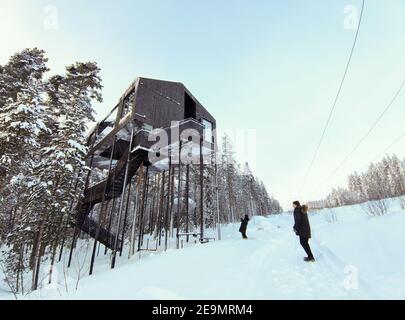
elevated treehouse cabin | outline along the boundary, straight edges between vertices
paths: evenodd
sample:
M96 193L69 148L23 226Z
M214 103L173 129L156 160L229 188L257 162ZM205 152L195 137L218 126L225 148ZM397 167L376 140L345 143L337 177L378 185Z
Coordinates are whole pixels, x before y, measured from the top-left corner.
M163 230L167 249L169 202L162 196L169 197L170 191L165 193L164 172L173 175L172 168L177 166L179 180L178 187L180 191L180 166L178 161L180 153L186 151L188 158L202 168L203 163L202 159L212 157L216 142L214 134L217 122L182 83L143 78L137 78L120 98L119 102L111 112L93 128L88 137L89 151L86 158L86 163L91 169L87 179L83 197L78 205L77 231L73 241L77 240L78 232L83 232L95 239L90 273L92 272L97 241L113 251L112 267L114 267L116 251L121 251L124 243L127 221L131 179L136 176L143 176L143 185L135 199L139 204L137 214L141 222L145 209L145 201L148 191L147 185L148 175L152 172L163 172L161 203L157 209L163 222L158 226ZM199 235L200 241L204 241L204 222L202 198L202 173L201 176L200 230ZM138 250L141 250L143 238L142 223L138 224L137 235L132 234L132 242L138 236ZM168 187L175 188L173 184ZM177 239L179 231L177 227ZM167 202L167 206L162 205Z

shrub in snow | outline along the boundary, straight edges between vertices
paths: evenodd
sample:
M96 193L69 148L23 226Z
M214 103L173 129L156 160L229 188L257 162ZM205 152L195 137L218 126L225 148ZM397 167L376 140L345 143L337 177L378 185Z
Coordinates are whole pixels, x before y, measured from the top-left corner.
M377 200L366 202L368 203L363 204L363 207L368 215L373 217L385 215L387 213L389 204L387 199L379 199L381 200Z
M400 205L402 209L405 209L405 196L401 196L403 197L400 197Z
M323 212L323 216L328 223L334 223L338 221L338 218L336 212L332 209L327 209Z

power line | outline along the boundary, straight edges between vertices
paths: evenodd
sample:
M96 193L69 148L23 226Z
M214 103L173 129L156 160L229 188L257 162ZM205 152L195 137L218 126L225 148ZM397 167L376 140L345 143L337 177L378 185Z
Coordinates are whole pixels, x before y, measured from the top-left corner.
M388 150L405 137L405 131L396 139L381 152L373 158L370 162L372 162L379 158L381 156L387 153L388 151Z
M392 106L402 91L405 85L405 81L403 81L400 87L396 92L392 99L391 99L389 103L369 129L366 133L358 142L354 147L348 154L332 172L320 185L322 185L326 182L335 174L340 170L340 169L347 161L358 149L362 144L369 136L373 130L377 127L378 124L384 116ZM397 141L391 145L390 146L390 147L397 142ZM405 136L405 131L404 134ZM401 138L403 137L402 135ZM398 141L400 140L399 138Z
M361 167L366 167L364 166L368 165L373 162L377 159L381 157L382 155L387 154L388 150L390 149L401 140L404 138L405 138L405 131L403 131L400 135L382 151L377 154L372 160L367 162L368 163L364 163Z
M341 93L343 86L345 80L347 75L357 41L359 32L361 25L364 9L365 4L365 0L363 0L362 3L361 11L358 25L353 43L343 76L340 83L339 88L336 95L330 111L319 141L314 154L305 175L304 180L302 187L304 187L310 172L313 166L320 149L328 127L332 118L335 109Z
M361 167L368 165L384 154L386 154L389 149L405 137L405 132L404 130L398 138L397 138L391 143L381 152L376 155L372 160L367 162L368 163L364 163ZM329 176L327 180L326 178L321 184L319 184L317 189L315 190L318 191L323 184L328 181L329 177L330 178Z
M401 140L405 137L405 132L404 130L398 138L397 138L391 143L382 151L375 156L371 161L368 161L361 166L361 168L365 167L366 165L370 165L370 163L372 163L377 159L381 157L383 155L387 154L388 150L390 149Z

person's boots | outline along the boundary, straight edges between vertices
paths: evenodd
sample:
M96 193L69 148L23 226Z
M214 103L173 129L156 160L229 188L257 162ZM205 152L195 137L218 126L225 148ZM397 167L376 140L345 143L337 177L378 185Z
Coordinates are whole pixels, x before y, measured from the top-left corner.
M306 262L314 262L315 261L314 257L305 257L304 260Z

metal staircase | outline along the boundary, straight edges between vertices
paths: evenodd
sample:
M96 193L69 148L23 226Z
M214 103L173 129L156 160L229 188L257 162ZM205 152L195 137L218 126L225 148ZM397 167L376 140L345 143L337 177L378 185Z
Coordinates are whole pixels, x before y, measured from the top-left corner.
M128 158L128 148L122 155L115 167L110 173L108 178L85 190L83 198L80 203L78 209L78 226L81 230L97 240L108 248L113 249L116 236L114 233L101 226L95 221L89 217L89 215L95 205L104 201L107 201L119 197L122 193L124 189L124 185L126 166ZM127 184L135 174L142 163L147 164L148 151L141 149L135 149L131 153L129 162ZM117 248L121 248L123 240L118 238ZM97 225L98 227L98 235L97 232Z

